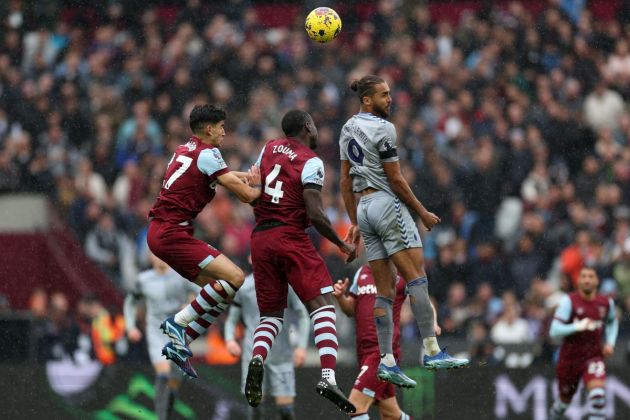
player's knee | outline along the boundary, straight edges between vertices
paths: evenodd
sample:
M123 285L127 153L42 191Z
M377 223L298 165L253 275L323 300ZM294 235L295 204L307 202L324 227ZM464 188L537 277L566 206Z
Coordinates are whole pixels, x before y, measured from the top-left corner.
M399 420L401 416L401 412L400 409L392 407L379 406L379 410L380 418L383 420Z
M354 389L349 398L349 401L355 406L356 410L357 416L360 416L362 413L366 415L371 405L371 401L369 400L366 401L364 398L356 398L354 394ZM368 418L370 417L366 417L364 418ZM355 418L357 417L352 417Z
M239 268L238 267L234 267L234 269L229 273L228 274L224 280L225 280L230 284L236 287L236 288L240 288L244 282L245 276L244 272Z
M294 407L293 404L285 404L283 405L278 405L277 408L278 413L281 420L291 420L295 419Z

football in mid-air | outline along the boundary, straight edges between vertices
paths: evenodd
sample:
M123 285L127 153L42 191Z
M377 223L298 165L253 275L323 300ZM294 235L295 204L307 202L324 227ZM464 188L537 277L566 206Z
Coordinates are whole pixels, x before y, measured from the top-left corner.
M333 9L326 7L318 7L310 12L306 18L305 25L306 32L311 39L320 43L326 43L337 37L341 31L342 23L338 14Z

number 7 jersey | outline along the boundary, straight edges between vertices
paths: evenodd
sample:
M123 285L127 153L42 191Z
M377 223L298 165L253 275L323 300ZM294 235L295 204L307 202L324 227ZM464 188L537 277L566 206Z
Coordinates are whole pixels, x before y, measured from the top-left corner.
M322 161L313 150L295 139L289 138L269 140L263 148L256 164L260 169L263 186L262 194L254 210L257 225L261 225L267 222L275 221L302 229L306 229L310 224L306 211L303 195L304 186L308 184L322 188L324 181L324 166Z
M172 158L167 167L159 197L149 213L149 217L168 222L179 223L192 221L214 197L217 177L229 171L218 148L204 143L196 136L192 136L186 144L178 146Z

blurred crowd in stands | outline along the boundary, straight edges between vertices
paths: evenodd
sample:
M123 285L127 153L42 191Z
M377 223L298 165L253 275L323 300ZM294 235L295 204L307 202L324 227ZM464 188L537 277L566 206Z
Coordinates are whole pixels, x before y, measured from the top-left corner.
M228 113L227 134L222 152L230 168L243 171L255 160L265 140L281 136L279 121L284 112L295 107L311 112L319 128L319 153L326 165L324 200L328 215L341 233L348 227L338 187L338 135L345 120L358 111L358 100L348 87L351 80L372 73L382 75L392 87L393 110L403 173L424 205L443 219L441 225L423 237L430 284L443 334L469 339L477 358L492 358L492 343L526 343L544 339L550 313L563 292L570 290L582 265L596 266L601 280L601 292L614 297L621 310L621 335L630 333L630 71L630 7L623 0L614 20L598 20L583 3L553 0L538 14L531 13L523 2L483 2L481 10L462 12L456 22L435 20L424 1L379 0L362 6L363 13L352 12L358 3L339 4L344 26L339 39L322 46L308 40L302 26L309 2L282 26L269 27L249 0L162 2L153 7L134 1L49 2L37 8L22 0L0 2L0 163L0 192L41 192L49 196L92 258L121 290L128 289L136 273L148 267L145 236L147 214L158 193L165 168L175 147L188 139L187 115L195 103L208 102L224 106ZM219 187L217 197L197 219L197 234L246 268L253 214ZM335 278L351 276L356 266L346 267L334 247L313 235ZM403 338L413 340L418 336L410 311L404 311Z

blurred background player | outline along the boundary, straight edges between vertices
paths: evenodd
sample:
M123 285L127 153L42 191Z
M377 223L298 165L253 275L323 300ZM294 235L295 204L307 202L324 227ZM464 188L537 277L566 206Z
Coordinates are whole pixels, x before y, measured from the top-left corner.
M243 271L214 247L193 237L193 220L204 207L214 198L216 185L220 184L232 192L243 202L252 202L260 196L260 178L257 168L253 168L249 175L231 172L224 161L219 150L225 136L225 111L210 105L197 105L190 112L189 124L193 134L187 142L177 148L166 170L160 194L149 214L150 220L147 236L149 247L153 253L169 265L182 276L202 287L198 296L182 310L166 319L160 327L173 341L164 347L163 354L178 365L189 376L198 377L188 358L193 355L187 345L208 328L225 309L244 280Z
M457 359L440 349L434 332L435 316L429 300L427 275L425 271L422 244L416 224L410 213L409 208L420 217L425 227L429 230L440 221L439 217L427 210L415 196L401 172L396 146L396 131L394 125L385 119L389 116L392 100L388 84L378 76L369 75L352 83L352 89L358 93L361 105L360 112L349 119L342 129L340 137L341 177L341 191L351 225L346 239L358 244L361 234L364 238L368 260L372 269L378 293L375 300L374 317L381 356L381 362L378 368L378 377L396 385L408 387L417 385L397 367L392 349L393 329L392 307L395 296L396 270L406 280L412 310L423 338L424 366L431 369L466 367L470 361L463 359ZM361 195L357 208L355 192Z
M347 294L349 279L335 283L333 294L337 300L341 309L347 316L355 318L356 342L357 359L360 369L349 398L357 409L357 413L352 417L357 420L364 420L369 419L368 412L372 404L376 404L382 419L405 420L411 418L400 409L396 397L396 391L393 384L378 379L377 372L380 361L380 357L377 334L374 322L373 311L377 291L371 267L367 264L360 267L357 271ZM407 295L405 281L397 275L396 284L396 293L393 306L394 338L394 358L399 363L401 354L399 341L400 337L400 312ZM437 335L441 332L437 323L434 328Z
M299 110L291 110L284 115L281 122L282 129L286 137L269 141L262 150L256 165L260 170L260 177L265 179L264 191L254 210L256 222L252 235L251 247L257 302L260 312L260 321L254 336L253 356L249 365L246 383L246 396L250 406L258 406L262 397L262 383L264 371L264 363L276 337L282 328L284 310L287 306L287 291L290 284L308 310L314 326L314 340L319 352L322 371L322 376L316 387L317 392L335 404L344 411L351 413L356 410L336 384L335 373L338 347L335 306L332 295L333 285L332 279L322 258L314 247L305 230L311 223L319 233L338 247L351 261L355 256L356 246L344 242L336 233L323 209L321 191L324 181L324 164L313 150L317 145L318 132L310 114Z
M127 335L130 341L137 342L141 340L142 334L136 323L137 308L140 300L144 300L146 308L146 322L145 331L148 354L156 374L155 381L155 396L154 403L156 416L161 420L168 418L172 408L176 391L179 386L179 375L175 376L171 370L171 363L163 358L161 350L170 340L159 331L160 322L175 313L188 303L191 294L198 294L200 287L187 281L179 275L164 262L151 253L150 258L153 268L144 271L139 274L133 292L126 296L124 304L124 313Z
M305 360L310 330L310 319L307 311L293 290L289 287L288 298L288 307L295 316L297 324L297 345L294 350L290 340L290 330L286 328L282 329L276 339L276 345L265 363L267 373L264 378L263 387L263 394L272 395L280 420L295 420L294 406L295 390L295 367L301 366ZM227 349L234 356L241 357L242 379L242 388L244 392L248 362L251 360L254 341L254 332L259 323L260 315L256 301L256 292L253 274L249 274L245 280L229 309L224 331ZM249 407L248 420L260 420L272 417L271 413L266 413L260 407ZM240 319L245 327L242 346L235 340L235 328Z
M613 355L618 332L618 321L616 317L614 302L611 298L599 295L597 292L599 281L597 274L593 268L586 267L581 269L578 280L577 291L564 296L555 312L549 333L552 338L563 338L556 370L559 394L550 411L549 419L561 419L577 390L581 378L588 394L588 420L605 419L605 387L606 371L604 359Z

